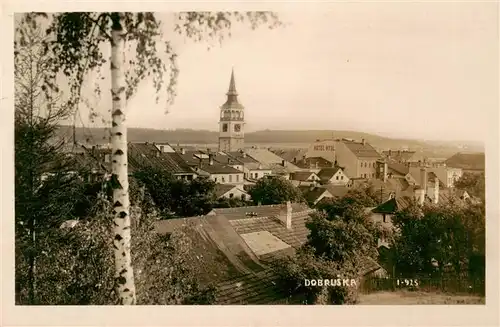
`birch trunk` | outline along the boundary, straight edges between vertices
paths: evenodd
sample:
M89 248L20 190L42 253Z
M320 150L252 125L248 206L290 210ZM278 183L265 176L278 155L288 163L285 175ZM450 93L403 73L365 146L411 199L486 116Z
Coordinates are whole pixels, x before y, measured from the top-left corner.
M114 241L116 290L119 298L120 305L132 305L136 304L136 299L134 279L131 256L131 237L129 207L129 195L127 143L127 131L125 123L124 107L125 101L125 82L123 68L124 50L125 52L124 42L125 43L123 30L114 28L112 31L111 54L112 108L112 128L111 132L112 158L112 175L113 187Z

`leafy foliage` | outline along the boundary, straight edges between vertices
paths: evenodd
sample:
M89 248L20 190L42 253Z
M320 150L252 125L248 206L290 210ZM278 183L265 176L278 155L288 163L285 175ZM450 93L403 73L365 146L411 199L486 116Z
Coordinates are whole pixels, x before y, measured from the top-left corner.
M247 201L237 198L227 198L223 197L225 198L218 198L214 204L214 208L230 208L248 206L254 205L252 201Z
M455 206L451 205L435 207L425 207L419 212L412 207L399 213L392 219L398 231L395 237L392 246L394 253L397 274L442 276L446 273L451 273L457 276L467 275L473 278L484 278L485 238L485 215L484 206L477 204L471 204L467 206Z
M209 179L203 178L197 178L190 181L177 179L166 171L152 168L144 168L133 175L137 180L145 186L157 207L161 210L163 216L167 218L174 215L182 217L189 217L203 215L209 212L213 207L215 196L214 192L215 188L215 183Z
M454 186L459 189L467 191L471 196L475 196L481 199L484 204L485 198L485 173L476 174L468 172L464 172L459 180L455 181Z
M287 180L283 178L274 176L270 177L261 178L248 192L255 204L259 203L263 205L278 204L289 201L294 202L300 202L304 201L303 196L299 189L297 188Z
M306 247L297 252L296 256L279 259L272 263L272 268L277 277L280 289L284 290L289 297L295 300L300 299L303 304L352 304L357 302L357 293L353 287L340 285L334 286L305 286L305 280L323 279L334 280L338 278L351 278L356 280L357 276L353 270L326 259L315 256L312 249Z

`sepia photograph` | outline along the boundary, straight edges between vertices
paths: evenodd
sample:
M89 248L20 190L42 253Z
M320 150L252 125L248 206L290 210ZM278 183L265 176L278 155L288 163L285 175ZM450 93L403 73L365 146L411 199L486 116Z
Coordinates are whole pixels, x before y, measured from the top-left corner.
M499 319L491 308L498 295L498 217L498 2L343 2L327 4L305 3L287 6L256 5L236 11L220 5L208 10L161 9L141 12L116 3L100 9L39 10L15 10L3 14L4 26L11 26L12 43L5 42L3 53L11 53L1 66L13 65L11 79L2 86L3 126L9 126L10 136L4 143L2 180L11 187L3 192L3 226L3 239L12 241L11 251L4 248L2 270L12 269L10 302L15 309L52 306L175 306L197 311L206 306L222 310L276 308L304 313L311 305L331 309L347 306L362 310L401 305L404 310L459 307L458 312L471 308L471 315Z

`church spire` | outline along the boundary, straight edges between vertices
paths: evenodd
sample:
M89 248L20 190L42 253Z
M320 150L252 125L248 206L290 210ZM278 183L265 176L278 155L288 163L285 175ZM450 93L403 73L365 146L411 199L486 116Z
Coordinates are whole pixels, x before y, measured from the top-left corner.
M234 68L232 68L230 83L228 92L227 93L228 96L237 96L238 94L236 90L235 83L234 72Z

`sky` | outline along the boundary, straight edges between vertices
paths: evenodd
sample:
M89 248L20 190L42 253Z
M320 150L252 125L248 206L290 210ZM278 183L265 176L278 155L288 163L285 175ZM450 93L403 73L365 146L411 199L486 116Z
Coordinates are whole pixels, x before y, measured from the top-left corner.
M287 26L272 30L263 27L254 31L245 26L239 26L232 31L232 37L207 51L207 42L198 43L175 36L171 27L170 13L158 14L164 22L165 35L170 38L178 55L179 79L175 102L166 115L164 102L155 103L155 93L151 81L144 81L127 105L127 126L160 129L187 128L217 130L220 106L224 103L233 67L239 99L245 107L246 131L269 129L306 129L351 130L405 138L484 141L486 136L485 126L498 107L498 11L495 3L386 3L336 3L326 7L316 3L296 9L277 12ZM94 104L105 114L111 103L107 95ZM89 127L99 125L90 123L83 108L80 122ZM93 94L89 86L86 95Z

